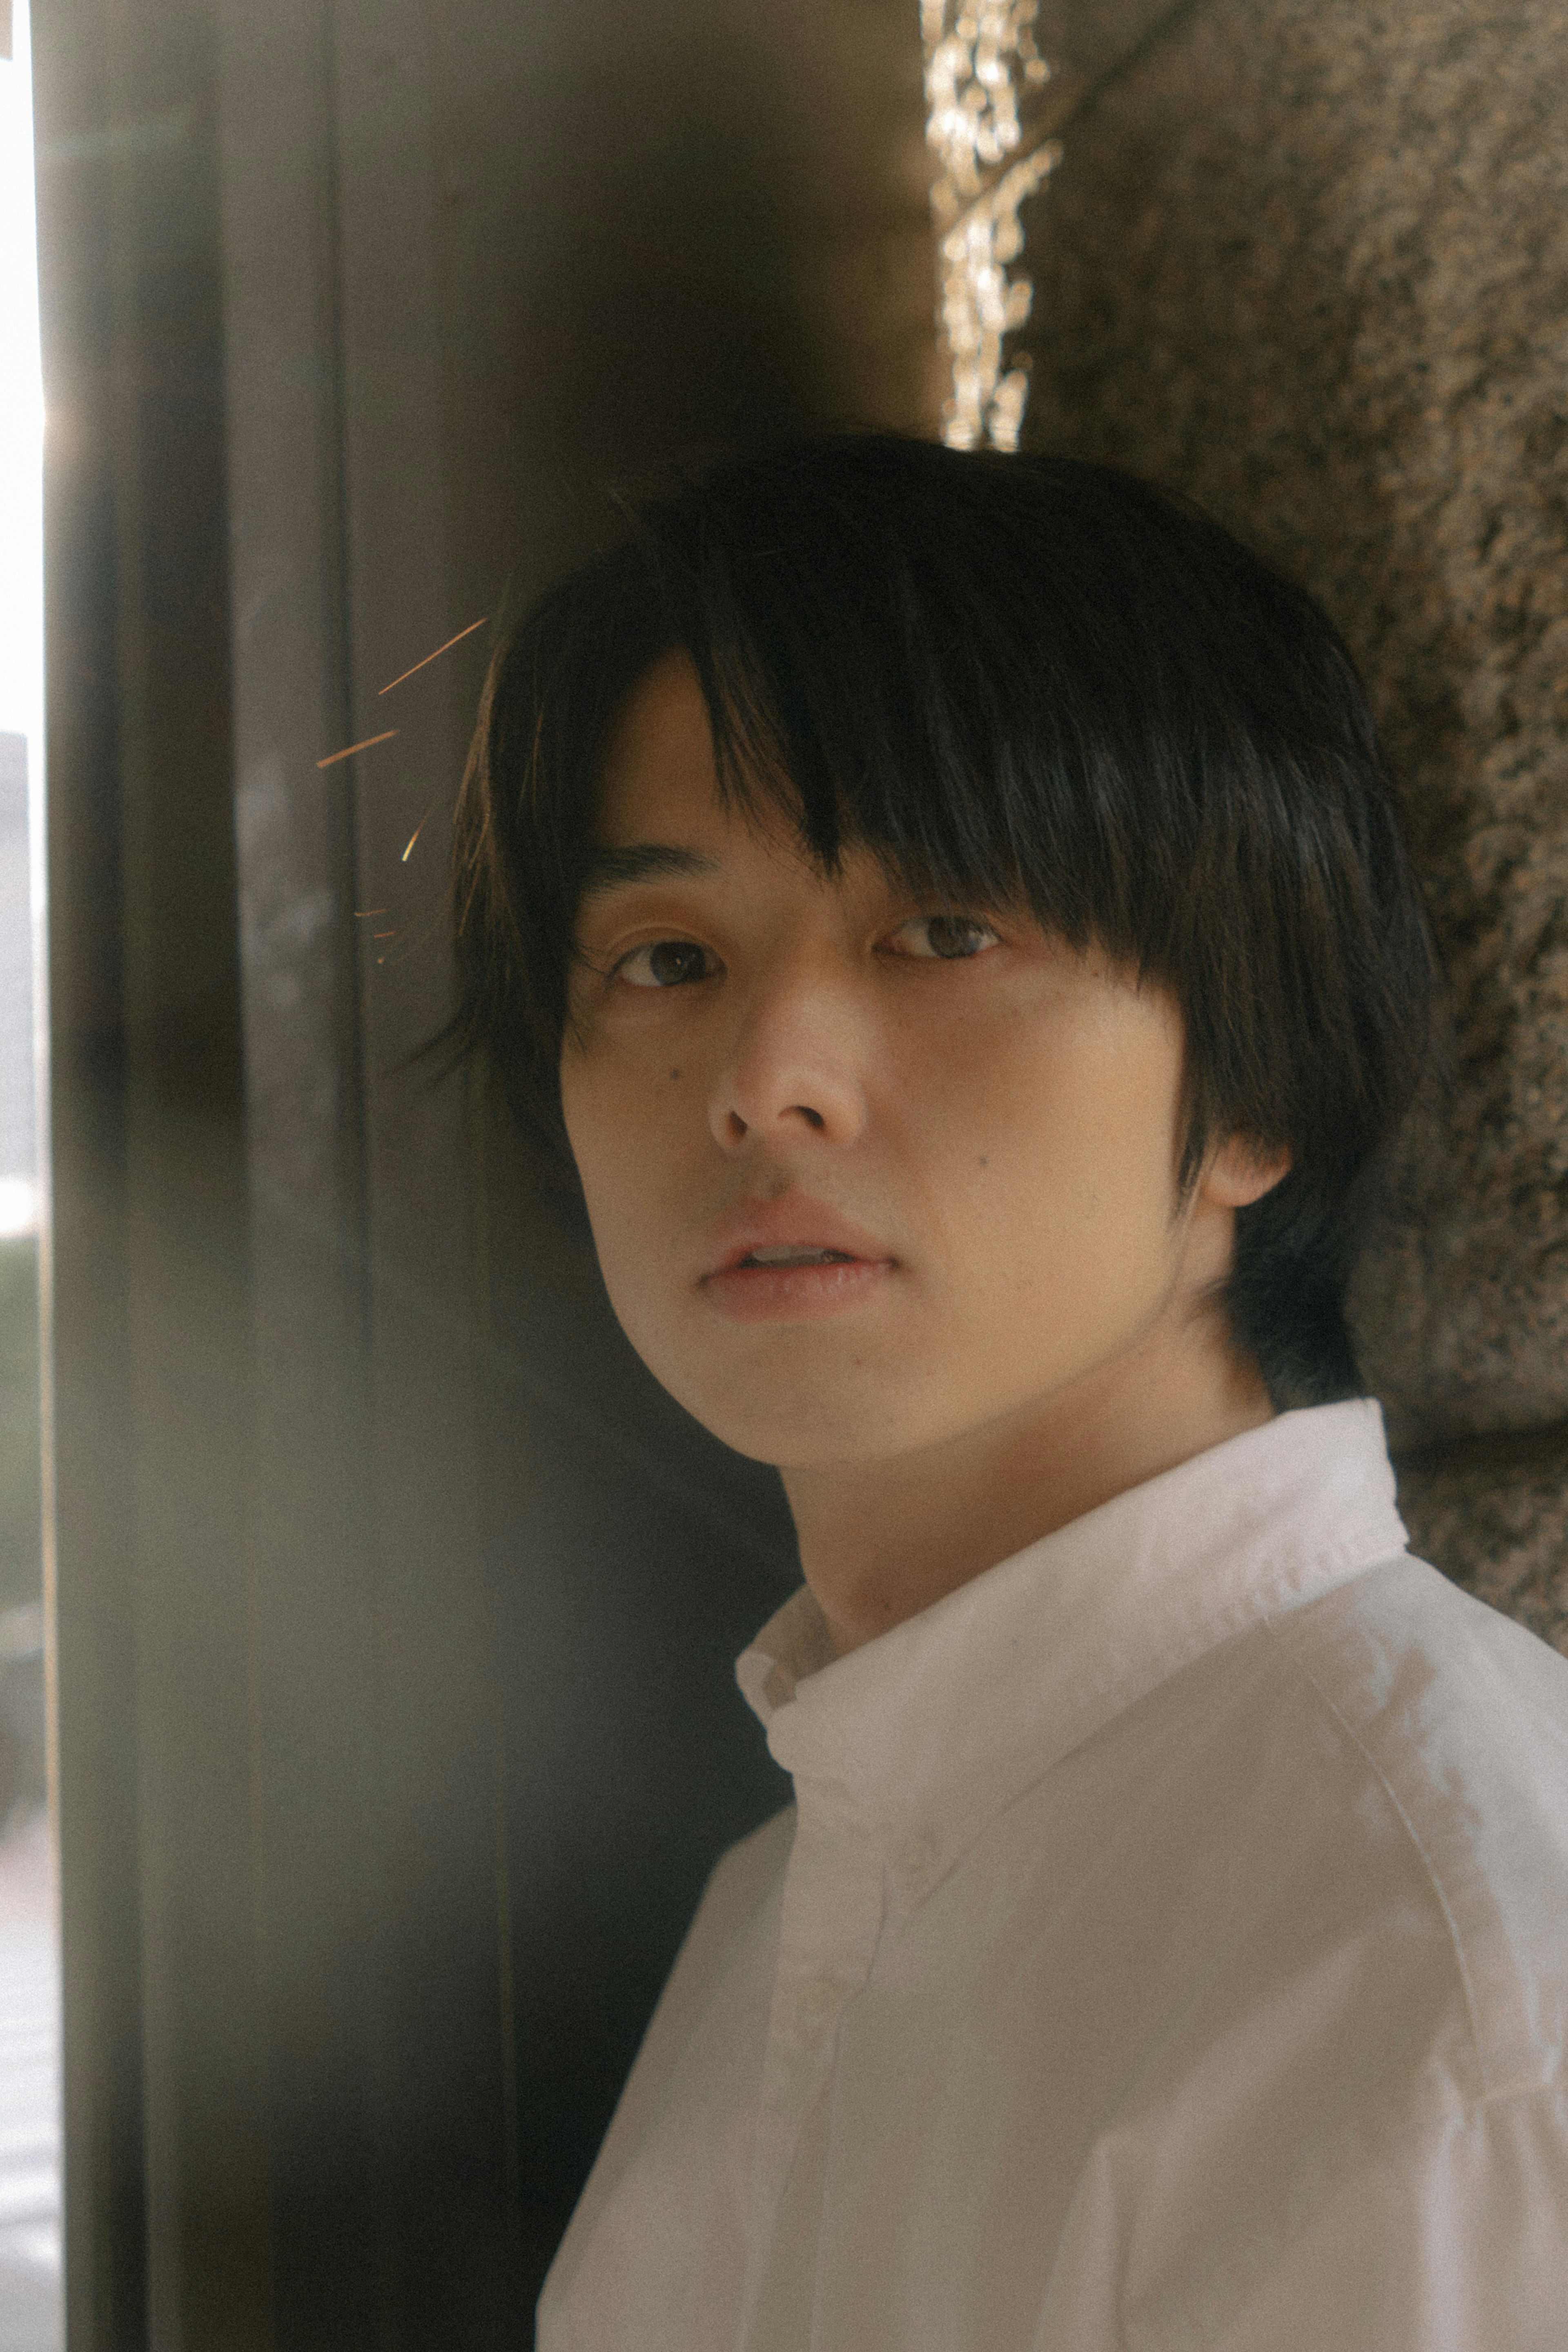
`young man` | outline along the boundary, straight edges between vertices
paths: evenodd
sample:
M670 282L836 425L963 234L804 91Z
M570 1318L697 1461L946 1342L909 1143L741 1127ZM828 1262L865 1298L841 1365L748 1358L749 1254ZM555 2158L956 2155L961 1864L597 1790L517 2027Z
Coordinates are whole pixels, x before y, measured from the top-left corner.
M1407 1556L1376 1404L1362 1396L1340 1307L1369 1172L1410 1095L1425 1045L1430 950L1354 667L1321 612L1200 516L1106 470L873 438L808 445L715 472L546 601L497 653L458 825L466 1033L501 1060L525 1118L576 1173L614 1311L659 1381L719 1438L782 1472L806 1579L737 1667L798 1801L716 1870L540 2303L543 2352L1547 2352L1568 2329L1568 1663Z

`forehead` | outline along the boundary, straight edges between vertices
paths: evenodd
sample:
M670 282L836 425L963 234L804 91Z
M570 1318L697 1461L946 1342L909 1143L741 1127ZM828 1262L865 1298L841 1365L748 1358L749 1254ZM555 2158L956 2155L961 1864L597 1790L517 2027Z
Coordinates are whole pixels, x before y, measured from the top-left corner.
M695 667L683 648L663 655L634 686L612 729L601 765L596 796L595 834L601 842L615 843L711 824L718 810L718 799L711 724Z

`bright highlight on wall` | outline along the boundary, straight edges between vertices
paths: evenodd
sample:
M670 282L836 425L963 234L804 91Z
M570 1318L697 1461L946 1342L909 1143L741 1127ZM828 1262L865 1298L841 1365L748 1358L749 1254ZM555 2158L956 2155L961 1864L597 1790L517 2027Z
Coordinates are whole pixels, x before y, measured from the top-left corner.
M12 61L0 63L0 730L26 734L31 745L42 732L42 462L43 400L39 348L32 117L27 54L28 13L24 0L14 10Z
M941 162L931 196L938 238L942 326L951 364L952 392L943 410L943 438L950 446L967 449L984 441L1002 450L1016 450L1028 393L1026 367L1005 368L1004 339L1027 320L1033 294L1030 278L1013 268L1024 250L1019 207L1039 187L1061 156L1058 142L1030 142L1027 126L1028 104L1043 91L1051 69L1034 44L1035 0L922 0L928 141Z
M12 12L12 58L0 62L0 853L8 934L15 931L17 908L41 907L43 823L42 388L39 343L27 0L19 0ZM29 942L12 938L0 960L0 980L7 997L0 1014L0 1237L30 1230L36 1222L38 1198L32 1109L31 1006L22 1001L33 960ZM13 803L26 775L31 804L31 823ZM31 858L31 888L21 866Z

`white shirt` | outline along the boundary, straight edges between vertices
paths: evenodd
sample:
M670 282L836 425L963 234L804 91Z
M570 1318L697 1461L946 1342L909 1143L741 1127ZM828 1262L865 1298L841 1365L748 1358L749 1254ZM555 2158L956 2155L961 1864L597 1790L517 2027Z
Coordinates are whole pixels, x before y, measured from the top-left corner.
M1556 2352L1568 2343L1568 1660L1407 1556L1376 1404L1358 1402L1287 1414L1111 1501L839 1661L804 1590L774 1617L737 1670L798 1802L727 1854L714 1874L539 2303L539 2352Z

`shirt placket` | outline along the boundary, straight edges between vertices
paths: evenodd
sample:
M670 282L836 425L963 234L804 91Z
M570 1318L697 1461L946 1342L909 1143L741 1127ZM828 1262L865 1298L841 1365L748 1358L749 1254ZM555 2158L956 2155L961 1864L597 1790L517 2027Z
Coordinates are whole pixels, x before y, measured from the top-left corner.
M762 2079L749 2210L747 2277L739 2344L745 2345L768 2271L789 2178L801 2133L832 2073L840 2018L848 2003L862 1990L871 1971L883 1919L883 1843L852 1811L838 1790L802 1787L797 1779L798 1825L783 1892L779 1963L772 1999ZM812 2263L811 2246L790 2248L791 2260Z

